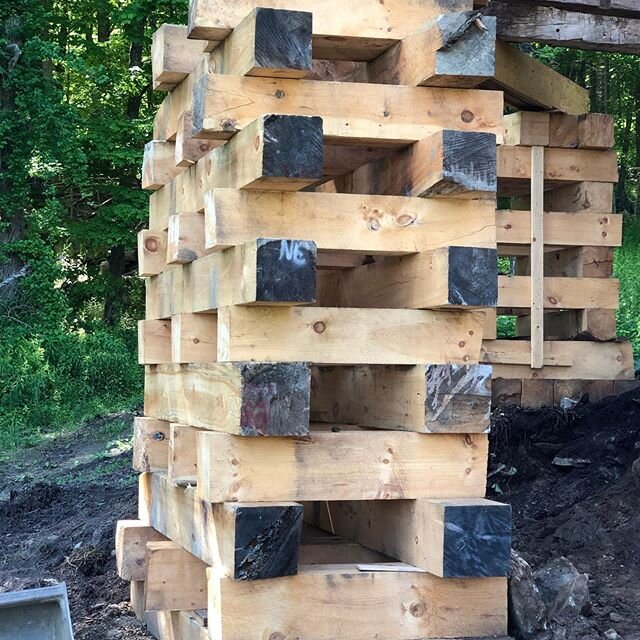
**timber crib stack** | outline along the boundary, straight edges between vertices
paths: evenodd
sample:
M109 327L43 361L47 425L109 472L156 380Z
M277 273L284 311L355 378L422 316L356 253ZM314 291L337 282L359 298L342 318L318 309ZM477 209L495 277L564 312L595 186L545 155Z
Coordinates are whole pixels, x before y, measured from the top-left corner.
M483 361L494 365L494 404L513 403L531 407L558 405L565 396L578 401L586 392L593 401L634 388L634 366L632 348L628 342L616 340L616 311L619 301L619 282L613 278L613 250L622 243L622 215L613 213L613 188L618 176L612 116L590 113L582 115L523 111L505 117L505 143L498 151L498 196L511 199L511 209L497 212L497 240L500 255L511 257L512 274L499 276L498 315L515 316L515 340L488 340L491 331L495 332L495 320L490 317L483 348Z
M155 35L153 55L155 87L169 92L157 116L154 139L145 150L143 185L152 190L149 227L139 237L140 274L147 278L147 318L140 323L140 362L146 366L145 417L136 420L134 458L140 477L139 520L119 522L116 544L120 576L131 581L133 607L161 640L404 640L505 635L507 622L507 581L511 536L511 507L485 500L492 367L479 363L487 311L498 301L496 226L497 142L503 141L503 93L474 88L495 74L495 19L479 21L470 1L363 0L345 12L343 1L269 1L264 9L247 0L193 0L188 27L165 25Z

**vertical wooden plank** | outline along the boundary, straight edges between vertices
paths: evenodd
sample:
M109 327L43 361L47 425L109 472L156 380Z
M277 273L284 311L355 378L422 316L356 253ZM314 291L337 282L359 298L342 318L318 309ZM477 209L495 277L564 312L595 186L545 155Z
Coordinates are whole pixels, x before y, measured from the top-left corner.
M540 370L543 366L544 354L544 212L544 147L534 145L531 149L531 368Z

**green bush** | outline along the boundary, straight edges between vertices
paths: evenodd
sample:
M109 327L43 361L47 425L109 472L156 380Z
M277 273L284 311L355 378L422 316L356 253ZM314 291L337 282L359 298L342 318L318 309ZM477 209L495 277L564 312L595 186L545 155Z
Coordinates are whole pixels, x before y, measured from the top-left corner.
M91 331L79 330L62 330L40 334L29 334L27 328L17 325L3 330L0 346L0 446L4 450L23 445L35 444L44 434L58 432L95 416L135 406L142 401L143 371L136 363L135 330L122 328L106 329L98 326Z
M617 327L618 335L626 338L632 342L634 349L634 354L637 359L640 355L640 218L631 216L625 216L624 237L623 246L616 251L614 272L616 277L620 279L620 305L617 317Z

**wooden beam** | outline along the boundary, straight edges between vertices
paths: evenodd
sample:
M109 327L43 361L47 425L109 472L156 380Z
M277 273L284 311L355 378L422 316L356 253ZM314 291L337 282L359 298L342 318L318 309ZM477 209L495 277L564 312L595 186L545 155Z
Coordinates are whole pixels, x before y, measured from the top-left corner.
M282 79L220 75L210 73L204 75L195 87L193 107L193 136L200 138L225 140L242 130L263 113L298 115L314 114L323 118L325 139L329 142L348 144L398 146L412 143L442 129L454 129L466 131L481 131L502 136L502 96L490 91L385 85L361 83Z
M563 247L602 246L614 247L622 245L622 214L549 212L544 214L544 236L546 245ZM509 253L513 245L524 245L530 243L530 226L531 222L530 211L500 210L496 212L497 226L497 236L499 251L502 255L513 255Z
M186 26L169 24L164 24L153 33L151 53L153 88L158 91L170 91L193 71L199 60L203 57L207 42L187 39L188 30Z
M511 550L511 506L479 498L440 499L344 502L335 501L305 505L305 519L316 526L331 529L339 535L443 578L499 577L508 575Z
M168 422L147 417L135 417L133 424L133 469L141 473L145 472L166 470L168 465L169 446L170 426Z
M310 372L308 365L297 363L273 364L236 362L230 363L199 365L162 365L147 368L145 378L145 414L171 422L247 436L270 435L307 435L309 426Z
M230 34L213 52L211 56L212 70L219 74L243 76L257 76L275 78L303 78L312 70L312 13L308 11L293 11L273 8L255 7L234 29Z
M613 148L615 144L615 133L613 116L609 114L603 114L592 113L579 116L578 129L578 147L590 149Z
M541 369L544 364L544 308L545 304L544 279L544 250L546 240L544 236L544 185L546 162L545 151L544 147L534 146L530 151L531 194L530 251L530 263L531 273L529 285L529 304L531 312L531 369Z
M450 245L493 248L495 244L494 216L496 207L493 202L486 200L464 202L430 198L422 199L389 196L315 193L263 193L216 189L207 194L205 212L207 249L218 250L243 243L255 237L274 238L282 237L309 238L316 243L318 250L337 251L368 255L375 254L404 254L431 250Z
M168 224L168 219L171 214L175 213L177 209L176 202L176 194L174 182L170 182L162 188L150 194L149 201L149 229L154 232L166 231Z
M171 325L171 363L203 363L216 362L218 341L217 330L217 324L214 317L207 314L180 313L172 316Z
M199 162L207 166L206 174L211 186L220 187L284 191L296 191L322 179L323 150L322 118L285 115L265 115L252 122L228 143L212 151Z
M272 438L259 440L235 437L227 434L204 432L198 433L198 494L205 500L212 502L234 502L252 499L259 502L342 499L347 500L389 500L436 497L444 494L454 497L481 497L485 491L488 440L486 434L434 434L427 436L418 433L373 431L347 426L318 425L304 438Z
M544 369L532 370L529 365L530 351L530 342L521 340L496 340L484 342L482 361L488 364L493 364L495 378L544 379L562 379L566 380L577 379L591 380L614 379L632 379L634 374L633 350L630 344L626 342L599 343L584 341L545 341L545 354Z
M387 309L476 308L496 306L498 299L498 270L497 251L493 249L466 247L448 247L429 252L424 252L408 256L380 258L371 264L347 270L319 272L317 300L321 306Z
M229 640L245 640L249 637L276 638L278 633L285 638L304 638L308 640L333 640L338 636L342 640L359 640L376 636L404 640L480 635L505 635L507 627L507 581L503 578L485 578L461 580L440 579L427 573L359 571L355 565L326 565L315 567L303 567L298 575L278 580L278 597L274 598L273 584L265 582L246 583L222 579L209 572L209 632L211 637Z
M615 151L577 149L565 149L547 148L545 152L544 171L545 189L555 184L561 185L574 182L595 181L615 184L618 180L618 163ZM513 182L532 179L531 149L526 147L516 147L500 146L497 152L499 191L507 190Z
M640 7L638 7L636 0L519 0L525 4L555 7L571 11L579 11L587 13L602 14L611 16L634 17L640 17Z
M548 45L625 54L640 54L640 13L634 18L573 12L551 7L537 6L521 4L494 2L487 9L488 14L497 16L498 20L497 34L501 39L510 42L536 42Z
M202 609L207 607L207 593L206 564L172 541L147 542L147 570L144 591L145 611L173 611ZM176 579L179 575L180 588L176 588Z
M166 469L168 481L175 486L195 486L197 481L196 470L197 472L197 459L190 454L195 450L197 441L196 434L201 430L187 425L175 424L171 424L168 445L168 464Z
M307 307L236 307L222 307L218 313L218 358L222 363L249 359L276 362L292 362L305 361L321 364L471 364L477 361L484 319L482 312L468 311L430 311L399 309L386 310L380 314L373 314L367 309Z
M180 169L176 167L175 160L175 143L155 140L149 142L145 145L142 170L142 180L141 185L143 189L155 191L159 189L172 180L178 173Z
M147 520L151 525L220 574L235 580L258 580L293 575L297 572L300 542L303 522L303 507L294 503L270 504L243 503L225 504L212 504L199 498L193 487L174 487L163 474L144 474L140 479L140 490L145 498L140 502L141 510L140 517Z
M577 115L528 111L520 111L512 114L505 116L505 123L504 144L510 146L520 145L525 146L539 146L561 148L601 149L608 150L614 148L614 132L613 117L607 114L600 114L592 113Z
M146 289L145 312L147 320L170 320L171 316L184 311L185 304L183 300L183 290L184 268L178 265L169 265L160 275L145 279Z
M504 137L504 145L509 146L549 146L550 140L550 114L545 112L525 111L519 111L512 114L506 115L504 119L505 128Z
M589 111L589 94L586 90L527 54L508 44L498 40L496 48L496 74L495 79L486 83L486 87L492 87L504 91L506 103L521 109L531 109L558 110L573 114L582 114Z
M212 150L225 143L224 141L214 140L205 140L194 138L192 134L193 123L191 111L187 111L180 114L177 124L177 132L175 142L175 166L184 168L189 167L209 153Z
M153 289L147 293L148 308L147 317L153 319L168 317L181 313L199 313L216 311L220 307L233 304L286 305L309 304L315 302L316 288L317 251L314 242L302 240L270 239L256 238L254 233L254 239L216 254L204 256L182 267L170 269L149 280Z
M545 192L545 210L550 211L582 212L605 213L611 213L613 209L613 197L614 187L613 183L591 182L583 182L553 189Z
M204 242L205 224L204 215L200 213L182 213L169 216L166 249L166 264L184 264L192 262L204 255Z
M496 187L496 140L494 134L444 130L421 140L403 150L395 152L386 157L363 166L349 175L348 192L358 194L376 194L402 196L470 198L495 197Z
M116 564L117 575L122 579L129 581L140 581L146 579L146 570L147 542L154 541L167 541L166 537L141 520L119 520L117 524L115 538Z
M171 322L164 320L142 320L138 322L138 364L159 364L171 362Z
M167 232L161 231L141 230L137 236L138 266L138 274L140 277L153 276L158 274L164 270L166 264L167 242Z
M496 19L486 18L480 23L480 13L475 11L441 15L426 27L408 36L367 65L368 81L373 83L468 88L473 88L495 75L495 55Z
M348 367L316 367L312 369L311 402L311 419L320 422L354 424L364 427L413 431L420 433L482 433L489 429L491 394L491 367L484 365L424 365L412 367L390 367L370 366Z
M554 277L545 277L542 293L542 305L544 309L617 309L619 305L619 280L600 278ZM499 284L498 303L499 310L503 315L505 310L529 309L531 304L531 285L532 279L528 276L500 276L498 280Z
M312 0L262 0L259 4L253 0L241 0L231 3L221 0L195 0L190 4L189 17L189 37L217 42L223 41L257 4L269 8L313 12L313 57L321 59L368 60L375 58L387 48L419 27L436 18L444 11L466 11L472 8L472 0L452 0L444 10L442 3L434 0L408 6L401 0L387 0L383 6L376 0L367 0L355 10L345 14L343 3L338 0L325 0L320 6Z
M601 309L588 309L584 310L566 310L559 312L545 312L545 340L573 340L586 339L598 341L610 341L615 340L617 335L616 326L616 315L615 310ZM516 317L516 337L528 337L530 333L530 320L528 316L524 315Z

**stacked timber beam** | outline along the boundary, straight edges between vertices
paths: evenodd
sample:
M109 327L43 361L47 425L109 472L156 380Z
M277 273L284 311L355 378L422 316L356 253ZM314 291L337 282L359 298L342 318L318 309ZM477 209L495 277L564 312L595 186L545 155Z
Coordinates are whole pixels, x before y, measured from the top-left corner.
M631 344L616 339L616 311L619 299L619 282L613 278L613 250L622 243L622 215L612 213L613 187L618 177L612 117L601 114L568 115L564 113L520 112L505 117L504 145L498 149L498 193L511 199L511 209L497 212L497 235L499 254L511 257L512 273L499 276L498 315L516 316L516 340L484 340L483 361L494 365L494 398L496 404L513 403L525 406L558 405L565 396L578 401L587 392L592 401L633 388L634 368Z
M139 326L140 363L146 366L145 416L135 422L134 466L140 473L139 520L118 523L117 552L120 575L131 582L133 606L159 639L270 640L362 640L504 636L507 624L506 583L511 537L509 506L485 500L492 367L480 363L485 315L498 304L496 225L497 144L504 134L503 93L474 88L495 75L495 20L479 22L470 0L450 2L445 16L441 0L366 0L349 12L336 0L271 0L264 9L247 0L191 0L189 27L164 25L154 39L154 84L169 92L156 117L154 139L145 150L143 183L151 191L149 226L139 237L140 272L147 285L146 317Z
M512 42L537 42L549 45L630 54L640 54L640 4L634 0L491 0L475 4L485 5L484 14L498 17L498 34L502 40Z

